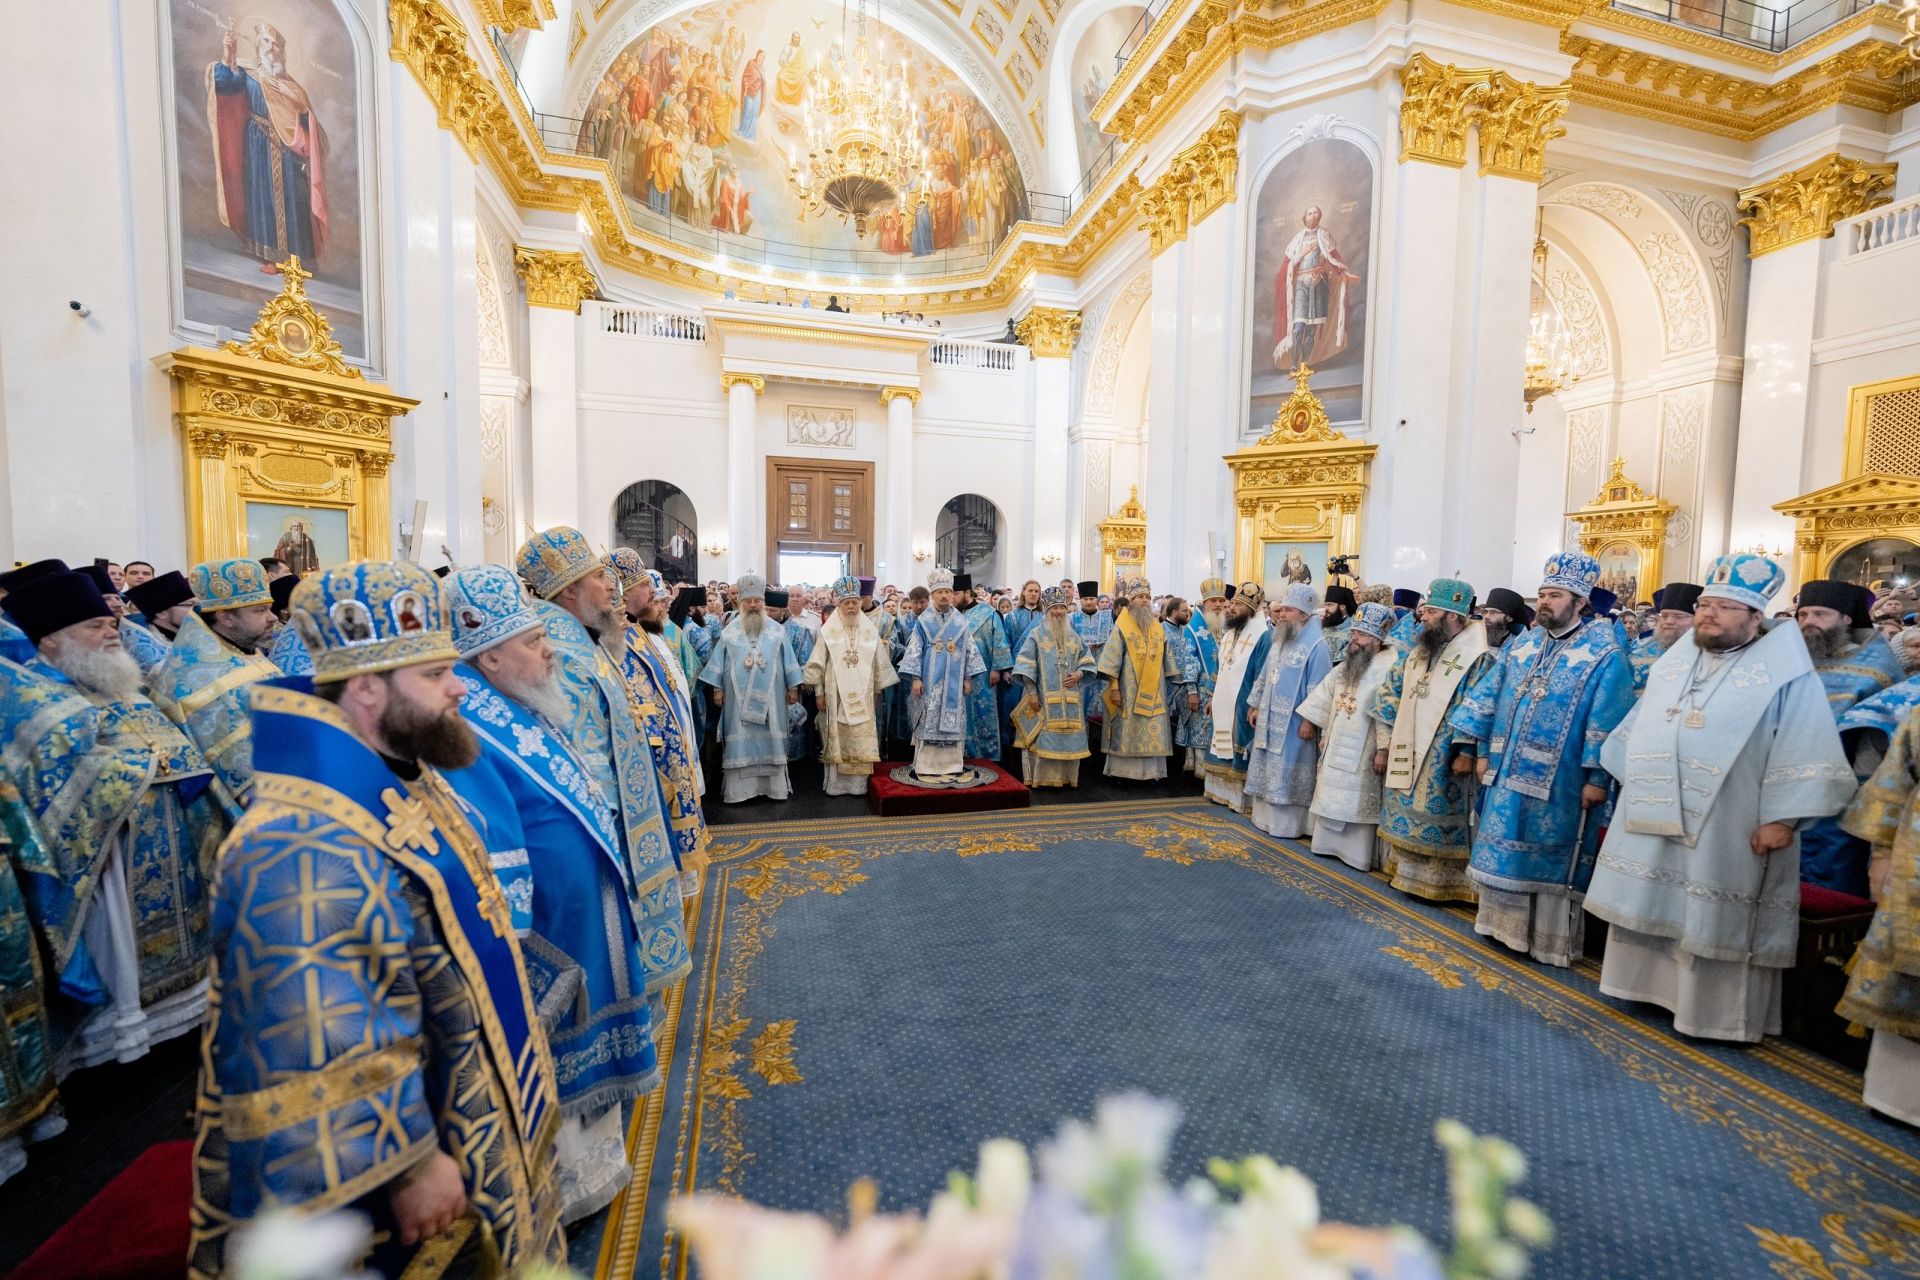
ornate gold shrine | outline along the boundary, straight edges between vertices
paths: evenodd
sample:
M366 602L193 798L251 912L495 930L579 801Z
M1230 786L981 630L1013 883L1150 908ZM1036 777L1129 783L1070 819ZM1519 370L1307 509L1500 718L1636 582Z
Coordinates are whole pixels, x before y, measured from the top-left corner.
M277 555L282 544L311 547L313 564L294 564L298 570L393 554L388 472L392 457L392 421L420 403L373 383L346 363L325 319L303 292L309 274L294 256L280 265L284 288L262 308L247 339L229 341L219 350L190 346L158 356L154 362L174 380L176 420L189 448L185 464L191 560Z
M1665 584L1660 572L1667 528L1676 506L1651 494L1624 474L1624 458L1615 458L1609 475L1597 495L1583 507L1566 515L1580 526L1579 549L1601 561L1601 585L1620 596L1623 606L1651 598L1652 592Z
M1868 544L1894 540L1920 547L1920 479L1884 472L1869 472L1775 505L1773 509L1796 520L1793 572L1795 585L1817 578L1839 578L1869 584L1873 581ZM1862 578L1862 565L1870 571Z
M1238 516L1234 576L1239 581L1264 580L1269 546L1286 546L1290 552L1301 551L1300 544L1325 545L1318 564L1308 563L1316 582L1322 580L1326 559L1336 556L1357 556L1362 508L1376 445L1354 442L1331 426L1320 399L1310 391L1311 369L1301 364L1292 373L1296 390L1278 407L1271 429L1261 440L1224 457L1233 475ZM1359 576L1368 577L1364 564Z
M1139 576L1145 572L1146 540L1146 516L1136 486L1130 486L1130 497L1113 515L1097 524L1096 529L1100 540L1102 559L1099 579L1102 590L1118 592L1118 578Z

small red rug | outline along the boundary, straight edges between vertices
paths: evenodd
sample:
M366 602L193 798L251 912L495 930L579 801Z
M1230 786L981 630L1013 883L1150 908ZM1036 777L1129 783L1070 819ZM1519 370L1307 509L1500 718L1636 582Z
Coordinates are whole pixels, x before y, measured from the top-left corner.
M893 761L876 764L867 792L869 808L877 816L888 817L958 813L1029 807L1032 797L1026 786L998 766L988 761L969 759L967 765L994 774L992 782L964 789L923 788L893 781L893 770L910 766L910 762Z
M189 1244L192 1144L188 1139L154 1144L109 1183L11 1274L8 1280L175 1280L184 1273Z

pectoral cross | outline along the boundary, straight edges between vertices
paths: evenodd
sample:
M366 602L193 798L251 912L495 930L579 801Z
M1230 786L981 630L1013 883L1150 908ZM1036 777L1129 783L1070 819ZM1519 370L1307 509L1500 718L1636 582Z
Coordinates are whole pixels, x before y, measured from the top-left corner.
M1424 673L1413 689L1413 696L1417 699L1425 698L1430 690L1430 678Z
M1458 673L1465 665L1458 655L1453 655L1441 664L1442 669L1450 676Z
M386 842L394 850L413 848L429 853L435 852L438 846L434 836L434 822L423 801L405 796L396 789L391 787L383 790L381 798L388 806Z
M1351 716L1357 711L1358 702L1356 697L1351 692L1338 695L1334 701L1334 707L1337 714Z

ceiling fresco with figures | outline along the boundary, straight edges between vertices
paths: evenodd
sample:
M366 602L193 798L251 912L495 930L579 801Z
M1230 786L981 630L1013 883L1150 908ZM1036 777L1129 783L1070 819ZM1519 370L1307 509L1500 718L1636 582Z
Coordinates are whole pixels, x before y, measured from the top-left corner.
M1014 146L990 110L947 63L868 11L817 0L721 0L672 14L622 44L592 86L580 123L580 149L607 159L630 203L697 230L739 234L803 246L865 251L877 263L992 247L1027 212L1026 183ZM804 104L819 95L818 77L857 79L865 69L881 79L911 112L915 171L891 199L876 207L864 230L832 209L810 212L789 178L790 166L808 156Z

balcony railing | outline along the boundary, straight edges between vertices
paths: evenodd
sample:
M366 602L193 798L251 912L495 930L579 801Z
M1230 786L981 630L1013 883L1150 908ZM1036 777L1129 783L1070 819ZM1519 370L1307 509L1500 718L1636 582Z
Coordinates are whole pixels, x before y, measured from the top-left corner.
M1835 237L1840 243L1842 256L1855 256L1920 238L1920 196L1895 203L1884 205L1841 222L1835 227Z
M1621 12L1643 14L1774 52L1782 52L1874 4L1878 0L1799 0L1776 8L1746 0L1613 0L1612 8Z
M934 365L999 373L1012 373L1016 367L1017 354L1020 348L1012 344L965 340L949 340L936 343L930 349L929 360Z
M648 338L667 341L703 343L707 334L704 317L694 314L621 304L601 303L598 327L602 333L620 336Z

